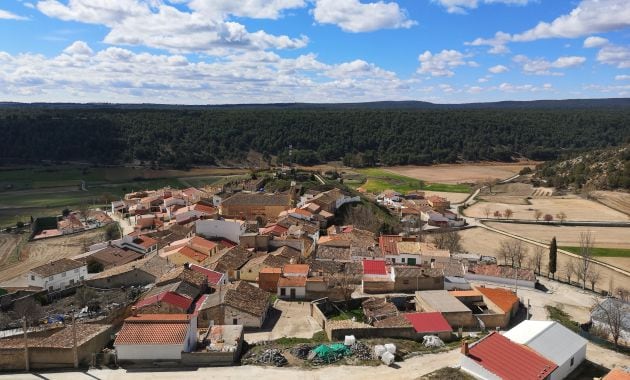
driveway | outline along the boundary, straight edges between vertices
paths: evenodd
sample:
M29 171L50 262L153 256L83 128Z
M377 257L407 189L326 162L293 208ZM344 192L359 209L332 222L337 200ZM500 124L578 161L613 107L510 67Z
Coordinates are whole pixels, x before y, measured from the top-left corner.
M273 340L284 337L311 338L314 333L322 330L315 320L310 316L310 302L292 302L277 300L268 317L261 331L245 332L245 341L252 343L260 341Z

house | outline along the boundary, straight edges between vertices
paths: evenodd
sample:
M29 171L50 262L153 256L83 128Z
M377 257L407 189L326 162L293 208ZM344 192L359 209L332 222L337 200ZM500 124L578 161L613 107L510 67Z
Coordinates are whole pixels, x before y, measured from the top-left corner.
M477 326L483 330L495 328L504 328L508 326L512 317L515 315L518 310L520 302L514 293L509 290L503 289L494 289L482 287L478 287L470 290L461 290L449 291L449 294L454 297L462 303L469 309L471 313L470 317L473 325Z
M398 256L397 242L402 242L402 237L398 235L380 235L379 238L379 246L382 252L385 257L392 256Z
M540 380L551 379L552 373L558 368L555 363L523 345L515 343L495 331L470 346L467 342L462 342L462 356L460 362L461 369L478 379L491 379L516 380L535 379Z
M229 280L236 280L240 279L240 269L252 258L253 253L239 246L235 246L230 248L225 249L215 256L210 258L206 267L212 270L227 274Z
M178 293L177 288L184 287L187 285L180 283L170 284L165 286L157 287L146 296L135 304L136 308L144 313L151 314L183 314L188 313L193 303L193 299L184 295Z
M502 284L515 286L514 285L523 287L534 288L537 281L533 270L520 268L515 268L507 266L491 265L471 265L468 268L464 276L467 280L492 282Z
M223 273L211 270L198 265L192 264L188 267L194 271L202 274L206 276L208 286L213 287L223 285L227 285L228 281L227 280L227 276Z
M386 259L389 259L392 263L396 264L397 263L405 265L416 265L422 263L422 256L421 258L422 251L421 244L418 242L401 241L396 243L396 247L397 255L386 255Z
M402 195L402 194L393 190L385 190L377 196L377 202L385 204L387 206L393 206L399 203L403 200Z
M277 292L279 280L282 274L282 269L275 267L268 267L260 269L258 276L258 282L259 288L268 292Z
M237 281L219 289L217 292L209 295L199 309L198 314L198 319L199 327L206 327L219 324L238 325L260 328L263 324L267 315L267 311L269 307L269 293L243 281Z
M415 339L418 340L426 335L436 335L445 342L451 340L453 331L452 328L442 314L438 312L418 312L416 313L405 313L401 315L412 325L416 335Z
M345 247L323 246L321 245L317 248L316 259L322 261L328 261L351 262L352 260L352 256L350 247Z
M541 321L525 320L502 335L515 343L525 345L547 359L556 364L557 368L549 377L550 380L560 380L567 377L585 360L586 352L587 340L558 323L554 321Z
M184 282L196 288L200 292L202 293L206 291L208 284L208 278L205 274L191 268L189 264L185 266L177 267L172 269L163 275L156 281L156 285L163 285L178 282Z
M277 284L277 295L279 298L292 300L299 299L304 299L306 296L306 289L307 277L298 276L300 277L280 277Z
M204 264L208 260L209 256L207 254L198 251L188 245L181 245L179 246L167 247L160 254L160 256L166 259L170 263L174 265L179 266L183 265L186 263Z
M114 347L119 361L141 361L180 360L183 352L189 352L195 349L197 338L197 325L195 316L184 314L140 314L125 319L123 325L114 342Z
M239 242L241 236L246 233L246 225L244 221L231 219L207 219L203 220L199 220L195 222L195 230L196 234L209 239L226 239L235 242Z
M133 233L128 235L123 236L122 239L112 241L112 245L118 246L123 249L130 249L137 252L145 255L155 251L158 249L158 241L146 235L142 235L137 233Z
M240 279L245 281L256 282L258 281L260 271L264 268L280 268L289 263L290 259L279 255L269 254L262 254L249 260L240 270ZM275 292L275 288L272 290Z
M381 260L362 260L363 273L361 282L364 293L385 293L393 291L395 278L394 271L386 265L385 261Z
M429 205L437 211L441 211L442 212L449 208L450 208L450 202L446 198L435 195L434 196L430 196L426 198L428 202Z
M260 219L264 224L267 220L277 218L281 212L289 209L291 205L291 196L287 194L246 193L237 193L221 202L219 210L220 214L233 217L244 218L248 220Z
M305 264L286 264L283 268L283 276L286 277L307 277L309 273L309 265Z
M479 286L474 289L482 294L486 303L492 303L505 313L510 317L515 316L518 312L520 301L516 294L510 290L501 288L490 288L483 286Z
M135 286L142 286L153 283L160 277L169 270L169 264L163 259L156 254L152 254L146 258L115 267L93 275L86 281L88 285L99 288L115 288Z
M427 312L440 312L452 327L465 327L474 326L472 311L463 303L458 299L445 290L430 290L426 291L417 291L415 294L416 310Z
M444 288L444 278L442 271L431 268L400 266L396 266L392 268L394 275L394 292L413 292L421 290L440 290Z
M610 326L609 319L614 321L618 318L620 318L619 328L620 326L620 340L630 342L630 303L614 298L607 298L599 304L599 306L594 309L591 314L591 319L593 324L601 328L605 331L610 331ZM616 321L613 325L617 325Z
M29 287L37 287L51 291L60 290L77 285L87 277L87 266L84 262L63 258L37 267L30 270L26 276L27 283Z
M351 256L351 260L355 262L360 262L366 259L371 260L386 260L382 252L378 246L363 247L351 245L350 248Z
M112 246L108 246L105 248L100 250L82 259L88 264L88 268L92 263L97 263L105 270L129 263L143 258L144 255L128 249L123 249Z

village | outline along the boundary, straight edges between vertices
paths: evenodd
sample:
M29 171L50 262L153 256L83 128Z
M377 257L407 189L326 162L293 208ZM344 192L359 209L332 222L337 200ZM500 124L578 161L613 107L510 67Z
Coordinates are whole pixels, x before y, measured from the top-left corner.
M0 370L13 372L83 368L120 370L241 366L237 368L292 367L322 370L332 364L365 368L402 368L424 357L435 357L439 367L428 365L422 372L400 374L399 378L416 377L435 371L437 378L599 378L612 379L627 363L629 337L627 293L611 299L592 289L560 284L514 255L509 266L493 252L471 253L459 249L454 232L474 227L461 211L466 202L451 202L445 195L429 195L419 189L405 193L389 190L374 194L351 191L313 174L321 189L306 188L295 178L285 190L264 191L265 177L253 177L233 185L178 189L167 187L128 193L102 210L68 210L59 218L40 218L30 225L33 242L104 229L106 238L85 247L84 253L47 262L2 285L7 293L0 296L6 329L0 332ZM341 224L340 212L367 201L402 225L402 232L366 230L354 224ZM569 307L563 311L563 304L580 306L576 313Z

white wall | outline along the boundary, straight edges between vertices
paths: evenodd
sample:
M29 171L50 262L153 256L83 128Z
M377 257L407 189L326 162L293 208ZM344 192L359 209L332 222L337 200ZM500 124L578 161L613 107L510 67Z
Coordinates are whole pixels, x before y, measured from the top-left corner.
M564 379L572 372L582 363L586 356L586 344L579 351L575 353L573 357L574 361L572 367L571 364L570 358L564 363L555 363L559 366L550 376L549 380L560 380Z
M478 379L489 380L502 380L500 377L491 372L487 370L476 362L468 357L462 355L460 362L461 369Z
M238 244L241 235L243 235L246 231L246 225L240 221L228 220L221 220L207 219L205 220L199 220L195 222L196 234L211 238L218 237L227 239Z
M515 279L511 279L480 275L466 272L464 277L468 280L478 281L482 281L514 286L516 281ZM518 287L524 287L535 288L535 281L527 281L522 279L518 279Z
M181 360L181 353L184 347L180 344L175 345L115 345L118 360Z
M37 286L47 290L52 286L53 290L58 290L63 289L69 286L72 279L74 284L78 283L87 278L87 266L83 266L63 273L59 273L52 276L43 278L32 272L27 273L26 277L29 286Z
M259 318L256 316L249 314L237 309L227 306L226 305L224 312L224 324L229 325L242 325L245 327L261 327L265 318ZM236 319L236 323L234 323L234 319Z
M291 297L291 289L295 289L296 295L295 294L295 299L302 299L306 297L306 288L304 287L278 287L277 292L277 296L280 297L284 299L290 299ZM281 297L281 289L285 289L285 295Z

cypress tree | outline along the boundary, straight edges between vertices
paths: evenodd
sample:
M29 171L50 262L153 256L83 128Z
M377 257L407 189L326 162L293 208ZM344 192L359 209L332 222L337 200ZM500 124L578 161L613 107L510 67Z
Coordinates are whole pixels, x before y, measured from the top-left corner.
M557 246L556 237L553 237L553 238L550 244L549 253L549 271L552 275L552 279L553 277L554 279L557 268Z

